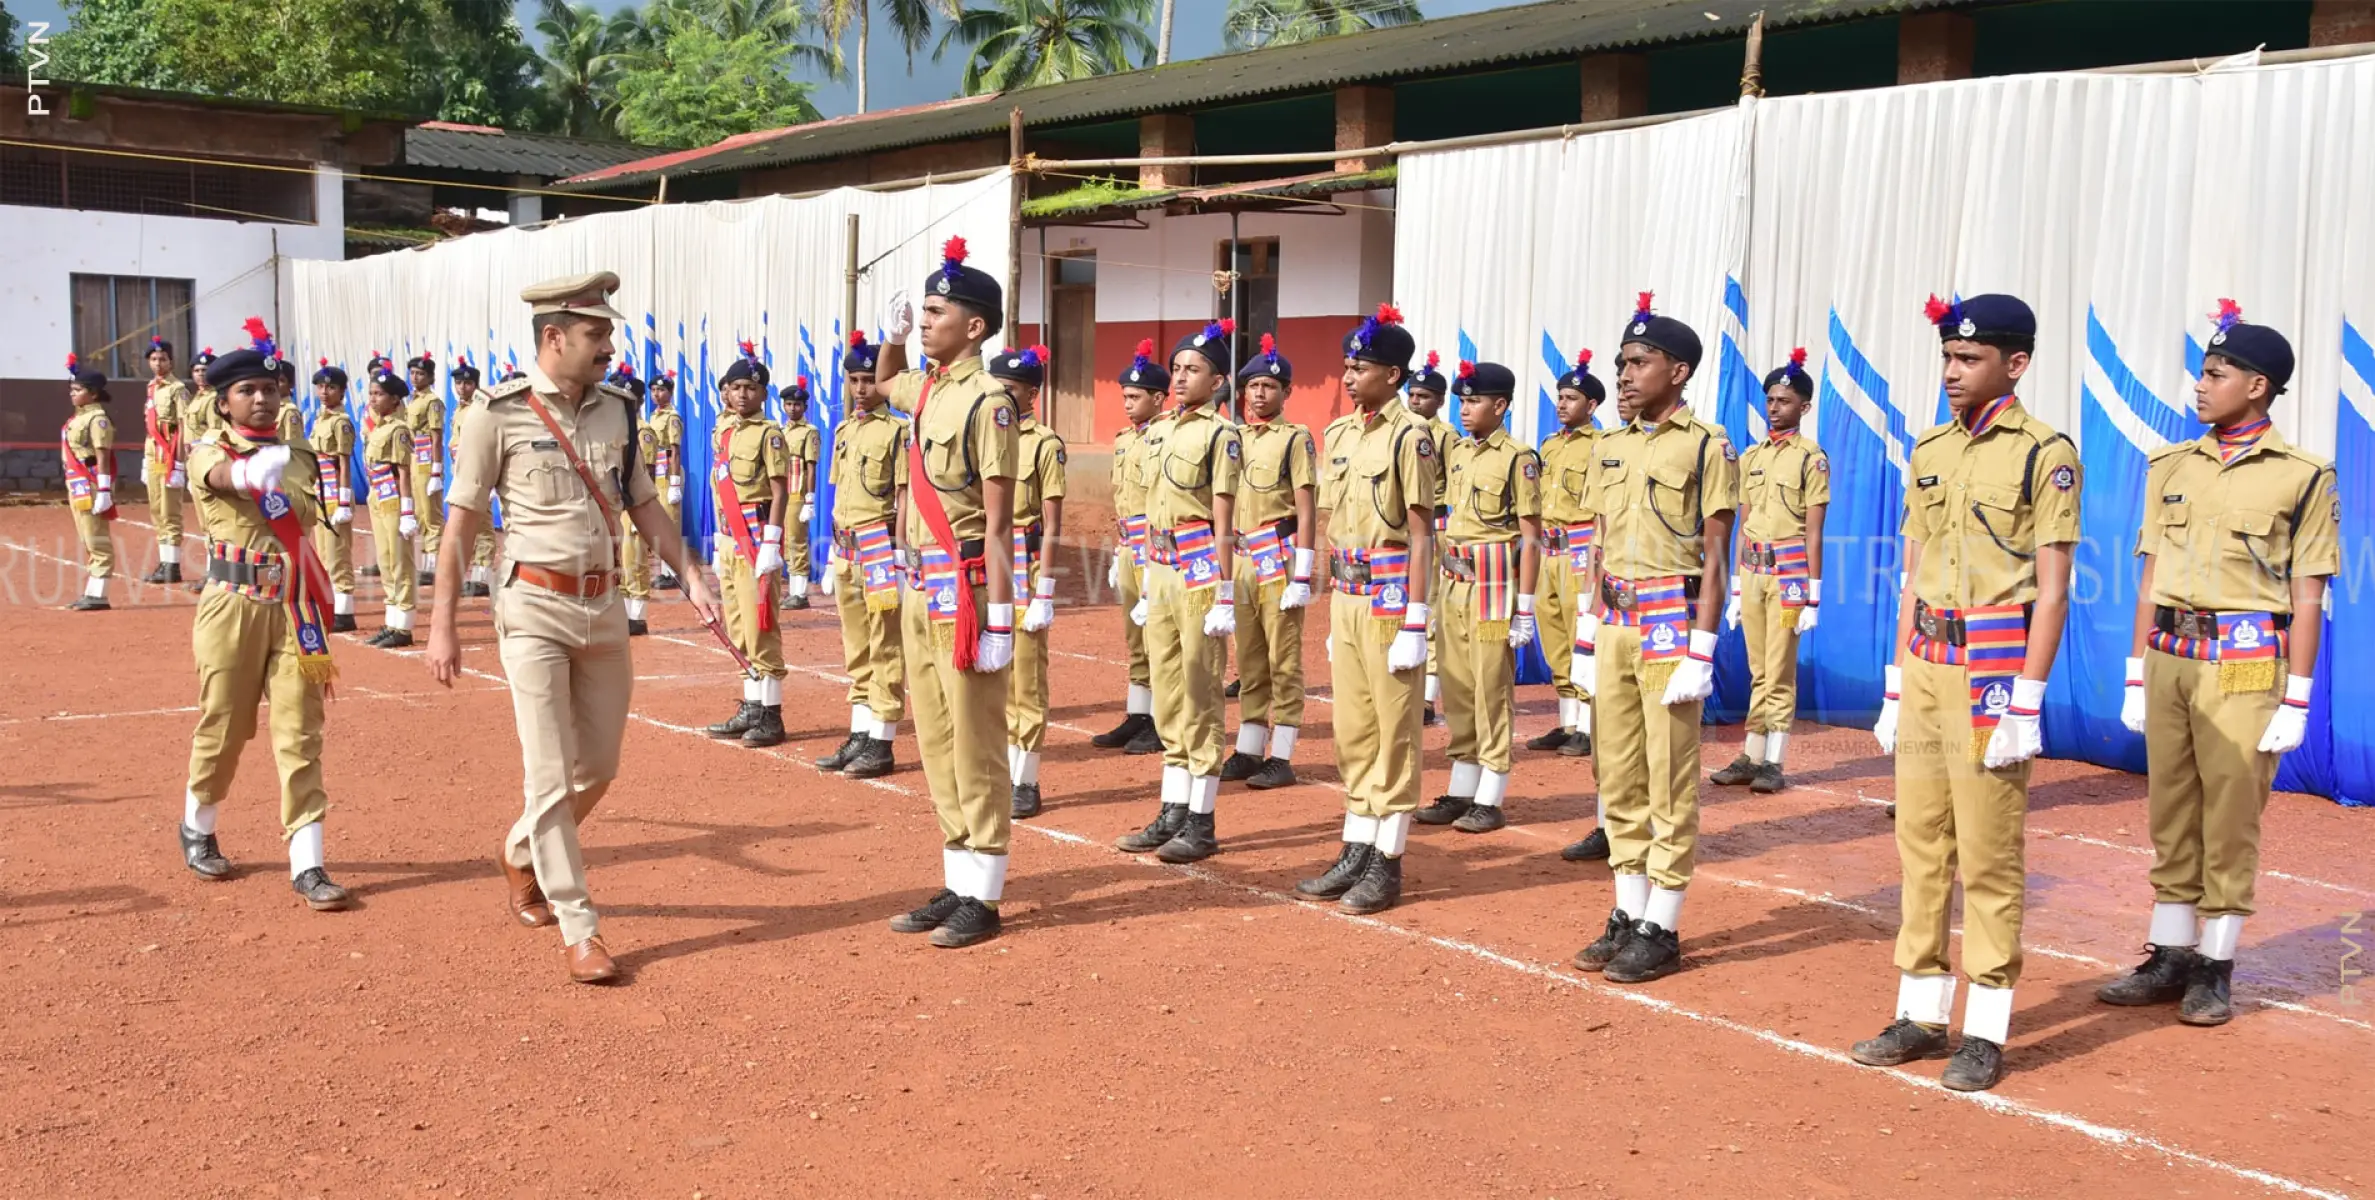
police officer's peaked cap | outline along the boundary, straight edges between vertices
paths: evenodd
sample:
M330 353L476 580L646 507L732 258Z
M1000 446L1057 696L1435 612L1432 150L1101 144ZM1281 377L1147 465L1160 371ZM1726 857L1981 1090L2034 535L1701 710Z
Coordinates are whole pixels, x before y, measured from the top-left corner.
M2010 295L1993 293L1945 301L1932 294L1925 307L1925 315L1938 330L1941 341L1968 340L1993 345L2010 344L2019 349L2033 344L2037 329L2035 314L2024 301Z
M1415 350L1415 339L1402 324L1402 313L1391 302L1381 304L1375 314L1367 318L1343 339L1343 354L1349 359L1372 362L1407 370Z
M942 264L927 276L924 285L926 293L967 305L985 320L988 333L995 334L1002 325L1003 291L998 280L985 272L966 265L967 247L963 237L950 237L944 245Z
M2221 299L2219 312L2213 315L2218 324L2205 347L2205 353L2225 358L2246 369L2268 377L2272 395L2285 391L2296 365L2295 354L2288 340L2274 328L2243 322L2241 308L2232 299Z
M1516 388L1516 378L1514 372L1504 365L1490 362L1470 362L1463 360L1459 365L1458 375L1452 386L1452 393L1461 397L1490 396L1513 396Z
M520 298L531 306L531 315L568 314L623 322L626 318L610 304L610 296L621 284L616 272L601 271L538 283L522 290Z
M1703 359L1703 346L1699 336L1690 326L1676 319L1655 314L1652 305L1655 293L1646 291L1638 294L1636 310L1628 320L1621 340L1623 344L1642 344L1658 350L1696 369Z

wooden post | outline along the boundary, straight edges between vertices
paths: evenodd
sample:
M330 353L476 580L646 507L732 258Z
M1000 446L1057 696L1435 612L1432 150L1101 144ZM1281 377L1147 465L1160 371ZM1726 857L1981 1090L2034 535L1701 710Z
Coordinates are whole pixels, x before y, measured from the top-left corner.
M847 219L847 251L845 281L844 342L846 346L848 334L858 330L858 300L860 237L860 216L852 212Z
M663 174L659 177L654 204L665 204L667 199L668 175Z
M1765 94L1761 69L1761 57L1764 39L1765 12L1760 10L1755 14L1747 35L1744 67L1739 87L1741 97L1761 97Z
M1017 106L1010 110L1009 132L1011 177L1008 262L1006 274L1004 328L1010 345L1019 321L1019 294L1022 255L1021 236L1022 207L1026 198L1027 178L1022 169L1024 153L1024 123L1022 110Z

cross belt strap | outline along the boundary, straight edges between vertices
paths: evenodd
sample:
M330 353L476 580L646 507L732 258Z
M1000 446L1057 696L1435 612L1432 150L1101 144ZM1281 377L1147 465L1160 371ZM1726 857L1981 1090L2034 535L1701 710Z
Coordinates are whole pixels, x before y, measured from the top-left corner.
M529 386L520 393L527 405L555 438L567 459L586 487L590 498L602 516L612 544L612 562L618 560L618 544L621 534L619 517L604 497L597 478L579 454L572 439L562 431L533 388Z

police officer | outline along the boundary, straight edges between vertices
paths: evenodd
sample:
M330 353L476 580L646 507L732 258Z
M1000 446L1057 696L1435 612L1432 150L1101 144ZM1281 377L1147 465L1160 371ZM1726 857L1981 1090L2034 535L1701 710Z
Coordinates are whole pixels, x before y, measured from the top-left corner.
M459 356L448 374L455 393L456 406L453 418L453 439L458 443L464 424L483 409L480 371L464 354ZM495 551L494 521L490 519L477 533L472 546L467 577L462 590L463 596L481 598L492 596L490 583Z
M1166 863L1194 862L1217 853L1216 804L1223 755L1225 639L1235 631L1237 602L1230 539L1243 452L1237 429L1219 416L1214 404L1228 375L1234 321L1221 320L1185 337L1176 345L1171 362L1173 413L1157 421L1141 444L1146 478L1149 558L1140 586L1156 720L1165 751L1158 815L1141 830L1117 839L1116 846L1134 852L1152 850Z
M435 391L437 364L431 353L424 352L406 363L411 396L405 408L405 423L410 431L413 460L410 471L420 533L416 541L419 585L426 586L433 583L445 519L443 508L446 452L446 413L443 398Z
M685 489L683 420L675 405L675 376L672 370L656 375L650 382L651 407L642 424L651 433L650 454L645 460L650 467L663 509L681 530L681 508ZM666 563L661 562L652 585L663 593L679 588L677 580Z
M855 778L876 778L894 770L892 745L906 705L895 533L897 464L905 449L905 425L886 407L884 390L877 385L878 349L854 331L843 358L845 417L835 430L830 482L834 490L832 546L824 576L824 590L836 598L847 672L849 676L850 733L844 744L814 765Z
M156 525L158 564L143 581L149 583L182 583L179 555L182 536L182 505L188 448L183 438L182 417L190 391L173 373L173 346L162 337L151 337L145 361L151 372L144 409L147 438L144 451L144 474L152 522Z
M2261 818L2280 757L2304 741L2329 579L2340 570L2335 466L2290 444L2272 425L2268 408L2288 385L2296 363L2290 343L2274 328L2243 322L2240 307L2223 300L2195 389L2197 417L2212 428L2200 438L2155 452L2147 469L2144 521L2136 549L2144 564L2122 712L2123 723L2147 739L2154 902L2148 929L2149 958L2137 971L2098 990L2099 1000L2116 1006L2179 1002L2179 1021L2212 1027L2230 1020L2233 959L2253 901Z
M1588 573L1593 529L1584 484L1599 433L1591 418L1606 395L1604 383L1590 373L1591 350L1583 349L1572 367L1558 379L1555 409L1561 425L1540 446L1544 485L1542 489L1545 557L1538 576L1537 611L1542 646L1555 666L1559 651L1572 648L1578 611L1593 608L1589 598L1578 598L1578 582ZM1573 758L1591 755L1591 716L1588 694L1564 671L1555 671L1554 685L1559 707L1558 725L1527 743L1527 749L1554 752ZM1601 834L1598 858L1606 858L1605 835Z
M448 685L461 671L456 615L466 547L498 497L506 514L506 570L493 601L499 652L511 695L522 752L524 806L499 855L513 918L526 927L559 924L570 978L591 984L617 975L587 893L578 831L617 775L634 674L616 582L622 522L627 521L682 573L688 598L704 622L717 621L717 609L635 450L632 397L602 384L620 315L608 301L619 277L601 272L532 286L521 293L531 307L535 358L523 377L488 389L484 411L459 431L452 493L454 534L441 553L427 657L433 678Z
M1125 717L1115 728L1091 739L1095 746L1139 755L1161 753L1163 746L1153 718L1153 691L1140 607L1140 586L1146 564L1146 485L1138 460L1172 382L1168 370L1153 358L1157 348L1152 339L1141 339L1132 362L1119 376L1126 426L1116 434L1112 454L1111 483L1117 515L1119 539L1109 571L1108 585L1116 588L1129 659Z
M1429 425L1439 452L1444 456L1439 465L1448 460L1450 447L1460 439L1460 431L1440 415L1450 391L1450 384L1439 369L1439 353L1429 350L1423 367L1412 375L1407 387L1407 407ZM1437 707L1441 700L1442 635L1439 618L1436 626L1430 629L1428 641L1429 653L1425 677L1423 723L1430 726L1440 722ZM1439 489L1449 481L1446 469L1438 471L1438 488L1433 525L1439 541L1449 522L1450 509Z
M944 246L942 265L927 277L919 342L931 369L897 372L914 319L905 295L893 295L883 326L887 337L877 371L891 373L890 402L912 415L901 470L900 544L917 584L902 596L902 641L918 744L943 836L944 887L921 906L891 919L894 932L930 934L934 946L960 949L998 934L1012 817L1010 774L1000 770L998 748L1006 736L1007 673L1014 653L1011 537L1014 482L1020 470L1016 415L1008 396L983 368L981 346L1002 324L1002 289L988 273L966 265L964 240L952 237Z
M1010 679L1007 709L1009 768L1013 818L1028 819L1042 810L1039 770L1048 706L1048 632L1053 620L1054 580L1045 568L1044 549L1060 538L1067 458L1061 436L1035 420L1036 404L1044 385L1047 350L1043 345L999 353L987 359L987 371L1003 388L1017 411L1018 467L1013 493L1012 556L1017 589L1030 586L1032 598L1023 617Z
M62 465L69 492L69 507L86 556L87 580L81 596L68 607L76 611L108 611L107 582L111 576L115 557L110 525L119 517L114 498L113 424L104 407L109 398L105 373L81 368L77 356L70 354L66 362L72 413L62 429Z
M791 386L781 390L779 398L784 414L783 429L787 450L788 483L787 506L798 509L789 525L785 555L789 582L784 602L786 608L801 610L809 608L810 561L809 528L814 516L814 489L820 453L820 432L807 421L807 410L812 398L808 376L799 373Z
M353 521L355 497L352 489L351 460L356 448L355 428L345 409L346 373L323 357L311 379L318 404L309 444L317 466L316 497L320 518L315 528L318 555L326 564L333 595L330 633L352 632L357 628L353 613L355 574L353 563Z
M1813 382L1804 368L1806 350L1797 348L1785 364L1766 375L1764 385L1770 436L1742 456L1742 545L1725 612L1727 625L1743 627L1751 673L1751 695L1743 753L1710 779L1723 787L1747 783L1756 794L1774 794L1785 786L1782 762L1796 706L1796 679L1799 639L1816 627L1822 588L1823 560L1822 533L1830 495L1828 455L1799 429L1813 395Z
M1292 363L1277 352L1273 334L1262 334L1258 351L1238 372L1239 389L1251 420L1239 430L1244 459L1234 511L1236 528L1236 593L1246 601L1237 632L1237 658L1240 680L1240 726L1235 750L1219 772L1222 781L1243 781L1258 791L1297 784L1291 763L1306 705L1302 661L1305 612L1311 600L1315 556L1317 451L1308 428L1281 419L1293 378Z
M1895 961L1901 975L1895 1021L1851 1050L1857 1061L1881 1067L1946 1056L1954 985L1948 954L1949 921L1959 866L1964 926L1962 966L1971 983L1960 1044L1941 1079L1950 1090L1984 1090L1998 1083L2021 960L2020 935L2025 895L2024 836L2030 762L2042 749L2039 713L2065 622L2083 476L2074 445L2024 410L2013 389L2030 365L2037 323L2028 305L2009 295L1987 294L1949 303L1932 297L1925 313L1941 337L1945 391L1955 417L1916 440L1904 528L1907 581L1900 600L1898 665L1886 668L1884 703L1874 731L1883 751L1896 753L1896 834L1904 878Z
M364 457L368 480L373 536L385 601L383 629L365 644L381 648L399 648L411 646L416 587L412 547L420 528L412 482L413 437L403 414L408 385L384 364L369 385L372 422L365 440Z
M192 629L199 684L199 716L193 735L179 840L186 864L203 879L226 880L232 869L216 838L219 804L231 790L242 750L254 734L258 701L268 702L270 735L281 781L281 821L287 842L292 889L316 912L345 909L351 896L325 873L323 820L327 810L322 763L325 688L336 675L328 644L328 574L310 540L319 515L313 490L318 474L310 450L283 440L280 415L286 402L278 352L262 320L249 318L250 345L217 358L211 376L220 409L214 433L191 449L192 501L207 542L206 578Z
M1419 806L1422 689L1435 544L1432 525L1441 454L1427 422L1396 402L1416 347L1396 308L1387 303L1343 338L1344 386L1357 408L1330 424L1323 437L1325 455L1317 504L1329 511L1330 573L1336 585L1331 603L1329 659L1333 667L1335 745L1346 793L1346 817L1339 856L1322 875L1296 884L1299 895L1337 900L1346 911L1375 914L1399 901L1404 853L1413 813Z
M784 525L790 482L789 452L783 429L762 415L770 373L750 341L741 341L740 356L720 379L725 410L718 423L711 470L717 526L714 557L729 638L750 663L741 704L733 717L705 728L710 737L733 740L752 747L772 747L786 739L781 717L782 683L787 673L771 590L783 574Z
M1517 384L1514 372L1502 364L1461 362L1452 388L1459 397L1466 436L1449 447L1446 498L1453 512L1436 556L1440 575L1434 608L1444 651L1437 664L1446 681L1443 706L1450 731L1451 778L1448 793L1414 816L1419 824L1451 824L1464 833L1492 832L1507 824L1502 809L1512 765L1515 649L1533 642L1541 540L1540 457L1502 428Z
M1574 965L1618 983L1646 982L1671 974L1682 965L1677 926L1694 863L1699 813L1699 740L1703 701L1712 691L1718 608L1707 600L1723 594L1737 483L1737 455L1722 429L1693 415L1682 395L1703 356L1700 338L1686 323L1656 314L1645 291L1621 338L1619 392L1632 398L1630 422L1600 439L1586 488L1597 522L1595 584L1605 616L1580 618L1578 638L1593 649L1574 655L1597 707L1597 771L1617 901L1601 936L1577 955Z

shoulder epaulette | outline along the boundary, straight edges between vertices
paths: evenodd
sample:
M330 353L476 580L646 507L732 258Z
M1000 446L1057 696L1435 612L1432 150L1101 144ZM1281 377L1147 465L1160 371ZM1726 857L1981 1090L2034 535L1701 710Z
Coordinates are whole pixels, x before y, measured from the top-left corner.
M2151 451L2148 455L2148 462L2156 462L2193 448L2196 444L2195 440L2187 440L2174 442Z
M1933 426L1916 437L1915 444L1916 448L1942 435L1953 427L1951 420Z
M528 390L531 385L526 376L498 383L487 389L482 393L490 402L515 396Z

